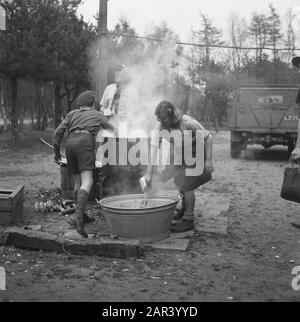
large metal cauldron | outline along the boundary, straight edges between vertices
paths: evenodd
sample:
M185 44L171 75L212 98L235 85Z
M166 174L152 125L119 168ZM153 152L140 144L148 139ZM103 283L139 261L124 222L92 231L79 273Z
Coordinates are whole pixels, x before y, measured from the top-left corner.
M100 201L101 206L109 229L112 235L116 236L120 239L129 240L138 240L145 243L163 240L170 236L170 229L172 224L172 220L179 198L173 197L168 197L156 196L148 199L148 206L143 208L144 195L125 195L115 197L107 198Z
M145 167L140 164L138 165L131 165L128 159L129 150L141 139L137 137L125 138L111 136L109 132L103 133L100 139L100 135L99 133L96 142L97 157L97 161L102 162L100 156L102 155L99 151L104 143L105 145L109 140L113 140L116 144L116 158L117 164L107 166L107 169L104 182L104 194L107 196L113 196L131 194L135 194L142 193L139 183L139 179L143 176L144 169ZM119 160L120 148L126 146L127 146L127 155L123 156L123 159L127 157L127 165L120 165ZM146 138L149 142L150 147L150 139ZM105 157L107 157L107 153L104 153ZM102 140L102 144L99 142Z

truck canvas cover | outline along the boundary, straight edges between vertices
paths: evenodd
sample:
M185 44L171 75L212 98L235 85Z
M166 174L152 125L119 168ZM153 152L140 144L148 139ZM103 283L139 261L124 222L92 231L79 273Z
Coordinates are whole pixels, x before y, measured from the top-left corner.
M297 131L297 124L299 117L299 107L295 101L300 87L292 86L289 87L285 86L258 86L256 87L241 87L239 93L238 100L235 107L235 114L232 120L234 124L232 124L234 128L239 128L243 130L272 130L272 132L282 132Z

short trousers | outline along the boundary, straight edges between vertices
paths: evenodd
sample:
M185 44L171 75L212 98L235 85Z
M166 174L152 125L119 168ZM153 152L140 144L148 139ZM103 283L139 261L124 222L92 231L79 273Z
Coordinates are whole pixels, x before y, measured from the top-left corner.
M67 137L66 147L66 151L67 165L68 171L70 175L75 175L79 174L84 171L93 171L95 168L96 157L95 150L94 135L85 133L77 134L71 134Z
M174 170L175 171L174 176L174 182L176 186L180 192L185 192L192 191L209 182L212 180L212 173L208 172L209 171L204 170L203 174L199 176L186 176L186 168L182 167L175 167Z
M170 179L174 178L174 182L179 191L183 193L184 192L192 191L209 182L212 180L212 173L208 172L205 169L202 175L196 176L187 176L185 171L189 168L185 166L169 166L161 173L160 178L163 182L169 181Z
M209 182L212 180L212 173L205 170L201 175L195 176L186 176L186 170L190 169L190 170L194 168L194 166L191 167L186 165L177 166L172 165L166 167L161 176L162 181L167 181L174 178L174 182L176 186L181 193L186 192L192 191ZM192 155L194 159L196 156L196 145L193 145ZM206 158L206 154L204 154L204 161ZM184 161L184 154L183 159Z

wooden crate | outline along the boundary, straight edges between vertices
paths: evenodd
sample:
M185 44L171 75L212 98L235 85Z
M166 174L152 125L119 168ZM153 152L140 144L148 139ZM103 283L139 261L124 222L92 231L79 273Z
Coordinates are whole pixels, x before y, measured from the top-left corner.
M22 213L23 209L24 197L24 187L25 186L21 185L16 188L0 186L0 225L9 225L13 224Z

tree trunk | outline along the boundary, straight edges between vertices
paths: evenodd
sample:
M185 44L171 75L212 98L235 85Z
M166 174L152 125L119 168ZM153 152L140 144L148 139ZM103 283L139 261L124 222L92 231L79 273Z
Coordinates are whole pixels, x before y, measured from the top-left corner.
M274 83L276 84L278 83L277 70L277 61L276 48L274 47L273 59L274 59L273 65L274 67Z
M185 113L186 115L189 110L190 94L190 87L188 86L185 87L186 92L183 110L184 115Z
M216 105L214 105L214 111L215 125L215 129L216 133L219 133L220 124L219 123L218 110Z
M208 93L207 90L205 95L204 102L204 124L205 128L209 129L209 106L208 97Z
M203 122L204 121L203 116L204 105L202 99L198 99L200 100L196 100L200 102L197 104L197 110L198 114L197 117L199 122Z
M26 115L25 114L26 109L25 108L24 104L23 104L19 106L20 111L19 120L20 123L19 128L22 133L24 129L24 119Z
M67 111L68 113L71 112L72 108L72 102L71 95L69 91L66 92L67 98Z
M61 93L61 89L59 84L57 84L56 83L54 92L55 100L55 105L54 118L55 128L57 128L61 122L62 114L62 102Z
M30 115L31 117L31 125L32 129L34 129L34 125L35 113L34 103L32 99L31 102L31 111L30 109L31 113L30 111L31 115Z
M11 92L11 113L10 117L11 121L11 141L13 145L17 143L19 141L18 128L18 121L17 104L18 84L18 79L16 78L10 78Z
M2 129L2 131L7 131L9 128L9 124L8 105L9 107L8 100L8 86L6 79L2 79L4 80L1 80L1 95L0 99L1 113L3 118L4 126Z
M37 120L37 130L40 131L41 131L41 93L40 84L36 83L38 84L35 84L35 101Z

